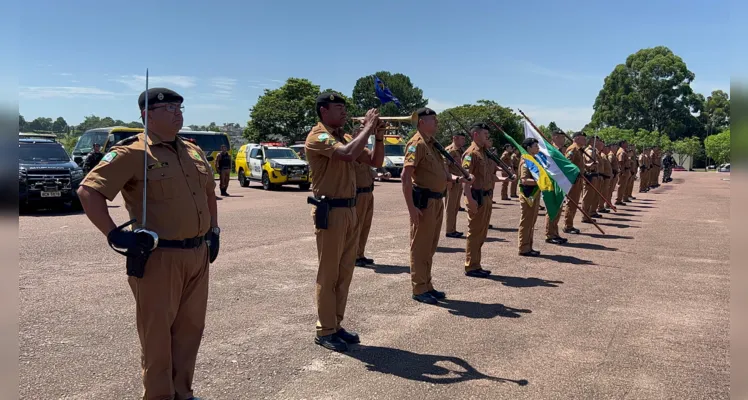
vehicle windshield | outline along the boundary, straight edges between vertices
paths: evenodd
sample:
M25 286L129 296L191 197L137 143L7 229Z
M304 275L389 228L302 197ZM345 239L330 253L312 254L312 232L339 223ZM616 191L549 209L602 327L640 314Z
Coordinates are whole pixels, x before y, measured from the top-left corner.
M97 144L103 145L107 137L107 132L95 132L97 133L84 134L80 137L74 149L74 153L86 153L91 151L94 143L99 143Z
M21 144L19 147L19 161L24 162L46 162L57 161L66 162L70 161L70 157L63 147L58 144Z
M385 145L384 148L385 156L404 156L405 150L405 145Z
M209 153L221 151L221 146L223 145L230 149L230 144L227 136L221 133L211 134L203 134L185 133L181 132L177 134L184 139L193 139L197 145L207 156Z
M266 158L275 159L298 159L297 153L290 149L267 148L265 152Z

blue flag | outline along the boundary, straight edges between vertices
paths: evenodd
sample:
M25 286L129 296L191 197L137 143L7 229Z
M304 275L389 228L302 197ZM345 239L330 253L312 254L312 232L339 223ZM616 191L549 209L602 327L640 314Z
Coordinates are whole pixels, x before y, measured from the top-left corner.
M394 102L397 107L402 107L399 101L385 85L383 81L376 76L374 76L375 80L375 88L376 94L382 104L389 102Z

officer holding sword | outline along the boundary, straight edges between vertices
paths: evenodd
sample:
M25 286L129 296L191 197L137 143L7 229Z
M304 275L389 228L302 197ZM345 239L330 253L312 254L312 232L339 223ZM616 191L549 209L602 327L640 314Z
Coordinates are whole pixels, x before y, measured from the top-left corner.
M141 345L142 376L144 388L143 399L195 399L192 385L196 359L204 328L208 294L209 266L216 258L219 250L219 233L215 184L208 161L199 147L176 136L183 124L182 108L183 96L166 88L145 88L138 101L146 132L120 141L85 178L77 192L89 220L107 237L112 248L127 256L128 281L135 299L137 328ZM118 227L109 215L107 201L112 201L120 191L132 221ZM129 223L133 223L133 230L123 230Z

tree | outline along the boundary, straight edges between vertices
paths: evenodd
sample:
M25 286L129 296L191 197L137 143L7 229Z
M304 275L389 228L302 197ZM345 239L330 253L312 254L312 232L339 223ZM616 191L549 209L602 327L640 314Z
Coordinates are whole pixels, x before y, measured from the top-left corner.
M466 130L473 124L477 122L484 122L489 124L491 136L494 143L494 147L500 148L502 144L508 143L501 133L489 123L489 119L500 125L505 132L517 141L521 142L524 136L520 123L521 117L517 115L509 108L504 107L491 100L480 100L475 104L468 104L445 110L438 115L438 125L437 140L444 145L446 145L451 142L452 134L458 132L464 132L463 126ZM471 139L468 134L467 143L470 143ZM451 116L453 115L458 119L459 123Z
M60 117L58 117L54 122L52 125L52 129L51 130L56 133L64 133L68 131L69 129L68 125L64 118Z
M707 135L718 132L730 126L730 102L728 94L721 90L715 90L706 100L703 109L701 122L706 126Z
M35 119L28 124L28 129L32 131L39 132L52 132L53 119L46 117L40 117Z
M702 147L701 140L697 137L690 137L688 138L684 138L673 142L673 150L677 156L677 161L679 165L683 165L683 164L688 157L694 158L702 151Z
M372 75L359 78L355 83L352 94L352 101L355 105L358 113L365 113L367 109L375 108L379 108L381 116L400 116L410 114L418 109L427 105L428 100L423 98L423 91L417 87L413 85L409 77L403 74L399 73L392 74L387 71L380 71ZM381 79L390 90L395 97L397 97L405 112L401 111L394 103L390 102L383 105L376 95L374 80L375 75Z
M687 134L700 134L703 130L703 124L691 114L700 112L703 106L703 96L694 93L690 85L695 76L687 67L684 61L667 47L659 46L640 50L627 58L625 64L619 64L605 80L604 84L595 101L591 125L595 128L614 126L625 129L655 131L666 133L672 139L683 137Z
M316 98L320 93L320 87L307 79L297 78L289 78L283 86L275 90L265 89L264 94L260 96L256 104L250 110L250 118L244 133L245 138L253 142L258 142L268 140L286 140L290 142L304 140L306 135L316 122L318 117L315 111Z
M708 157L713 159L717 165L724 163L730 162L731 158L731 146L730 129L727 129L718 134L708 136L704 141L705 152Z
M547 129L549 133L551 133L559 129L555 121L551 121L548 126Z
M24 132L28 129L27 125L28 125L25 119L22 115L19 115L19 132Z

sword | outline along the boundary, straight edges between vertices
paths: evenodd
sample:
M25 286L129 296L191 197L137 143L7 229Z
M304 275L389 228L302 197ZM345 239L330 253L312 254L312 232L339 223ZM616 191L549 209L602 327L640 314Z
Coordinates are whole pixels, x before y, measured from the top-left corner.
M149 111L148 107L149 71L150 70L146 69L146 85L145 106L144 129L144 140L145 144L144 151L144 178L143 182L142 211L142 219L141 228L135 229L134 233L144 233L150 235L153 239L153 245L150 251L152 251L156 249L158 245L158 236L155 232L148 230L146 226L147 218L147 192L148 152L148 115Z

